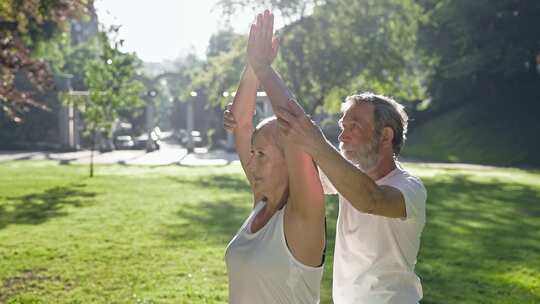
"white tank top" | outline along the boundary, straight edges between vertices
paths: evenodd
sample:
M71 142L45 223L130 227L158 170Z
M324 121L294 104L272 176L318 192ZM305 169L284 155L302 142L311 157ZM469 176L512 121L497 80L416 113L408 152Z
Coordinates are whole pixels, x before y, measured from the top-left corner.
M286 243L283 226L283 216L285 207L275 213L265 226L256 232L251 234L251 224L254 218L264 206L266 202L259 202L244 223L227 247L225 255L229 279L229 303L234 304L297 304L310 304L319 303L320 295L320 288L324 265L319 267L313 267L305 265L298 261L289 250Z

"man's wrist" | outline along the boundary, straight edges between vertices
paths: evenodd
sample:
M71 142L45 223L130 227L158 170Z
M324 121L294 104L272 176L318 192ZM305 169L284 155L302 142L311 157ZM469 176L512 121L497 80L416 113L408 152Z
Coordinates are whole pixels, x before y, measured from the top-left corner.
M316 140L314 145L311 149L312 151L308 154L311 154L313 159L318 162L321 158L323 158L325 154L328 150L330 148L332 148L331 143L323 136L322 136Z

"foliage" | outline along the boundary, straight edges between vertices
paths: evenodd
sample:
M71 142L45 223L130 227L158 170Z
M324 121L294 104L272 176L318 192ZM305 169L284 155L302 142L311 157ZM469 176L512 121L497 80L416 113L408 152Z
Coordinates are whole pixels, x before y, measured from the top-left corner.
M89 9L93 4L93 0L79 0L75 1L61 0L34 0L30 1L4 0L0 2L0 44L2 51L0 55L0 101L2 105L2 110L8 118L16 122L22 122L21 114L31 107L47 108L42 101L34 99L34 91L42 92L52 87L53 83L51 68L44 60L35 54L47 48L47 42L54 39L60 33L69 31L69 20L83 18L89 13ZM21 73L34 87L22 90L15 85L16 78ZM65 36L58 38L65 40Z
M193 81L189 89L184 95L187 100L187 94L192 91L196 91L203 94L211 105L223 105L229 101L223 96L223 92L235 92L245 64L245 51L247 40L246 36L235 34L221 32L215 35L226 35L228 39L219 40L219 45L215 36L210 41L216 41L208 54L206 63L198 69L194 74Z
M321 0L220 0L216 6L229 18L243 9L249 7L253 13L258 12L264 9L272 9L280 13L285 18L289 19L303 17L310 13L314 6L323 4L331 1Z
M175 102L180 102L185 101L190 97L185 96L191 91L191 86L196 74L203 68L204 62L196 57L196 56L192 54L182 58L181 58L176 61L172 72L162 74L161 78L166 80L166 91L168 92L169 96L173 98Z
M538 109L540 66L540 45L537 38L540 34L540 3L534 0L520 1L506 0L488 1L385 0L381 1L363 0L358 1L346 0L312 1L308 15L303 13L303 5L297 1L265 1L246 0L242 1L221 1L219 5L226 14L233 14L243 8L259 10L265 7L273 8L279 15L296 16L280 33L282 42L281 55L276 65L310 113L322 104L327 111L336 112L344 96L358 91L371 90L396 97L401 101L422 101L431 100L431 110L418 117L424 121L437 113L451 110L457 104L471 102L487 104L503 115L509 100L521 100L520 104Z
M98 129L109 133L113 123L118 117L119 110L130 109L143 105L141 98L144 88L143 84L139 81L135 79L136 69L140 63L135 55L126 53L122 53L119 49L120 43L116 42L112 46L106 33L102 32L97 36L101 49L101 53L97 59L89 62L86 67L86 82L89 92L89 102L85 104L84 109L85 120L89 129L94 130Z
M429 89L434 101L434 109L442 112L454 108L459 104L472 102L498 110L499 114L504 114L510 101L519 101L519 106L530 111L530 107L540 109L537 102L540 97L540 70L536 70L540 63L540 42L538 38L540 34L540 2L532 0L519 1L507 0L490 1L486 0L474 1L459 0L455 1L431 1L422 1L430 20L421 33L421 46L437 59L437 65Z
M425 20L422 7L412 0L356 1L346 0L318 2L311 15L301 17L278 32L281 39L280 55L277 60L276 67L308 111L312 113L322 106L329 112L339 112L339 105L345 96L361 90L372 90L378 92L385 92L406 101L417 101L427 98L426 84L430 71L431 62L417 46L416 35L419 27ZM298 9L296 1L283 1L275 4L277 8L288 3L287 10L294 8ZM245 1L254 5L256 1Z

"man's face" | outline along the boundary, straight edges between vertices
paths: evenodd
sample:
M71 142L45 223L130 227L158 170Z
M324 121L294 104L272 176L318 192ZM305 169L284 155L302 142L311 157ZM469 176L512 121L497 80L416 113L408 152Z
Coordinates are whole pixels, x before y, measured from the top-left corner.
M377 165L378 158L380 136L375 132L374 117L374 105L367 103L353 103L344 113L339 123L342 130L338 138L340 142L339 146L342 154L344 157L360 167L363 171L368 171Z

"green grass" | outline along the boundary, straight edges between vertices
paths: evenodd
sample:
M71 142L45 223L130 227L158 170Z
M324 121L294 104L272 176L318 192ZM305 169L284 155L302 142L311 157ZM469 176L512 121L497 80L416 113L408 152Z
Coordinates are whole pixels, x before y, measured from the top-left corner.
M227 303L227 277L223 256L226 245L251 209L250 193L239 166L230 166L209 168L98 166L96 178L87 178L87 167L75 165L61 166L51 162L18 161L0 164L0 303ZM422 177L428 190L428 222L424 231L417 269L423 283L425 297L422 303L540 303L540 172L511 169L457 169L449 167L406 164L410 169ZM329 227L329 250L333 248L337 210L335 196L328 201ZM330 303L332 254L330 250L324 277L321 303Z
M538 121L536 117L531 117L535 112L525 114L521 113L514 107L508 107L503 110L496 111L488 106L479 107L473 104L459 107L416 127L413 120L411 133L403 151L403 156L411 158L435 161L472 163L505 166L540 167L540 158L537 152L540 148L540 141L533 139L538 137Z

